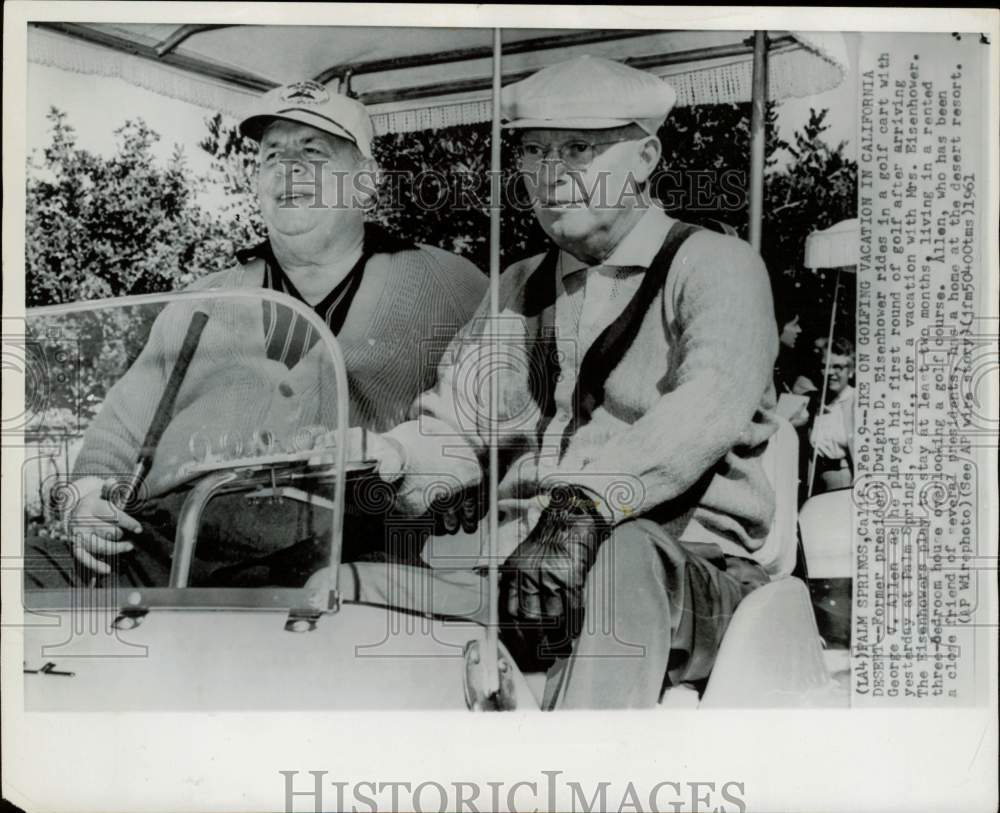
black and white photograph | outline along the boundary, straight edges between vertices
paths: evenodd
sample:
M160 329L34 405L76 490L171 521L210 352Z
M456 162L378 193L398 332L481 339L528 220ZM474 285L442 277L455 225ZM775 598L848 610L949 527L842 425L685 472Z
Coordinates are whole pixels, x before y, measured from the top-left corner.
M972 811L996 804L997 483L997 12L965 11L950 26L940 10L925 10L928 27L894 32L855 8L839 29L776 9L720 26L720 14L603 8L559 6L518 16L513 7L362 6L54 3L7 6L4 39L18 46L20 113L4 115L3 489L4 797L24 809L609 810L940 809L939 797ZM838 766L871 763L863 751L895 747L870 716L893 712L917 727L931 714L963 728L960 753L938 737L920 759L951 751L934 793L900 780L912 766L893 764L879 793L829 785ZM68 787L38 787L39 759L94 749L143 761L136 774L114 772L121 796L98 797L76 761ZM184 750L174 777L212 790L196 802L176 789L143 798L138 775L169 785L163 754ZM766 750L811 769L792 789L767 785ZM188 767L221 739L250 756L217 774ZM367 761L381 738L395 739L396 773ZM310 761L278 753L277 741L305 731L294 753L321 741ZM617 725L645 737L632 773ZM454 764L419 746L438 727L442 754L469 750ZM822 737L840 737L843 754L818 764ZM498 735L494 778L475 758ZM256 747L267 719L277 738Z

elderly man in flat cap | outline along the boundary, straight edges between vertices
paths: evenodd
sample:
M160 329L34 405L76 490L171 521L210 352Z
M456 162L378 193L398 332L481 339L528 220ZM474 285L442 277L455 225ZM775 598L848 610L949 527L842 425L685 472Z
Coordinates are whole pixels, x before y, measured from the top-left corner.
M255 109L239 126L242 133L259 143L258 199L268 238L238 255L241 265L199 280L192 288L263 288L288 294L314 310L338 338L348 369L351 425L383 432L404 420L412 400L434 382L434 366L425 356L431 346L450 336L470 318L486 290L486 278L471 262L441 249L396 241L364 218L376 195L372 122L363 104L307 80L274 89L260 98ZM333 399L318 393L318 365L324 351L313 330L290 310L265 299L239 308L234 304L210 316L145 480L143 516L131 517L108 502L108 483L132 472L150 421L165 388L163 370L176 359L189 318L179 318L180 302L161 315L140 358L109 393L101 412L89 427L73 470L78 501L73 514L74 525L88 531L71 540L81 575L109 574L122 583L165 584L170 570L174 524L190 475L185 475L193 434L211 442L265 428L284 449L305 429L335 426ZM240 497L213 501L205 515L208 526L194 571L208 578L214 573L242 584L260 577L266 584L290 578L270 557L312 531L321 538L322 530L274 507L255 508ZM73 582L72 568L44 570L44 581ZM28 574L28 585L39 586L42 571Z
M707 678L729 619L744 595L770 578L757 554L763 549L775 507L759 457L774 430L772 369L778 346L768 276L759 256L739 239L693 228L666 215L647 195L647 183L662 155L657 132L676 98L671 86L651 74L603 59L582 57L547 68L503 91L506 126L519 134L519 163L538 221L555 245L546 253L515 264L502 274L500 319L489 320L487 307L457 335L439 368L437 386L418 399L412 420L375 439L383 478L398 482L398 503L417 513L426 510L434 472L449 471L449 482L467 488L482 483L491 429L500 443L501 614L505 642L525 669L548 667L544 707L652 707L666 686ZM437 568L389 577L378 566L362 565L340 581L348 593L358 583L360 599L391 600L451 615L485 618L482 561L461 572L460 557L427 553ZM490 417L490 386L476 386L476 371L498 389L499 415ZM502 352L481 368L484 347L496 339Z

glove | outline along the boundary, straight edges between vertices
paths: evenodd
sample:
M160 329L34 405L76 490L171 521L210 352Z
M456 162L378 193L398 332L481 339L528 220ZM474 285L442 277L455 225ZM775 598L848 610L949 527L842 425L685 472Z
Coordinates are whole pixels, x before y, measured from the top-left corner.
M584 589L587 576L602 543L611 535L611 524L598 510L595 495L582 487L565 485L551 490L549 503L531 534L518 546L503 566L501 580L501 605L524 639L531 636L526 632L533 627L537 644L541 643L552 654L562 654L580 632L584 607Z

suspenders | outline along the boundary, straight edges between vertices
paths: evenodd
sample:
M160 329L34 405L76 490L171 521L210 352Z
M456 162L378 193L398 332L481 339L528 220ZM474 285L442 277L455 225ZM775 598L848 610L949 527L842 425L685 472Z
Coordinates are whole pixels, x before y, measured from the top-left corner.
M572 436L590 421L593 413L603 403L607 378L634 343L644 317L667 279L672 262L684 241L701 227L675 222L645 274L638 289L623 311L597 338L583 356L572 399L573 415L563 433L560 446L560 458L564 455ZM536 431L539 444L554 413L554 388L559 369L554 330L555 277L558 248L553 247L529 279L525 289L525 316L539 318L538 335L531 353L531 380L532 392L541 409L542 416Z

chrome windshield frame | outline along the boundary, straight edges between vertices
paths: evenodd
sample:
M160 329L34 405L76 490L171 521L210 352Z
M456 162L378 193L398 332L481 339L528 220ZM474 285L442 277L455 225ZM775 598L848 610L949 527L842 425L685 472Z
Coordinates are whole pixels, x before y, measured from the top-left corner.
M333 484L333 512L329 543L329 565L326 569L322 583L308 589L302 588L276 593L295 602L286 608L304 607L323 612L335 612L339 604L337 589L337 573L343 549L343 530L345 510L349 397L346 366L341 348L326 323L310 308L287 294L263 288L208 288L199 290L145 294L82 301L27 308L26 319L64 316L79 313L118 310L125 308L152 305L166 306L178 302L212 302L237 299L260 302L266 300L288 307L314 329L332 362L337 402L336 419L337 442L333 458L336 471L341 473ZM224 587L201 593L197 595L220 595ZM25 591L25 605L29 606L29 591ZM123 592L129 592L122 588L114 588Z

